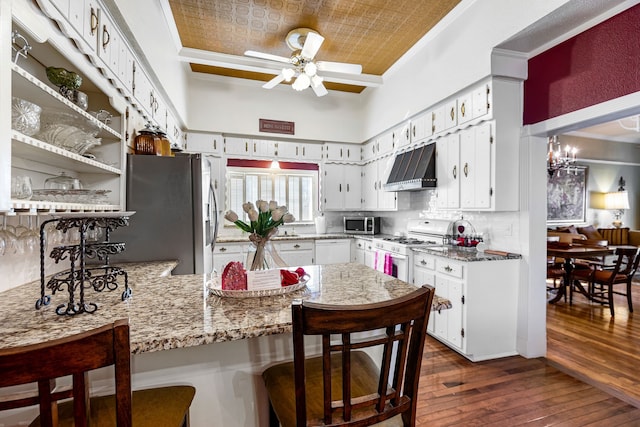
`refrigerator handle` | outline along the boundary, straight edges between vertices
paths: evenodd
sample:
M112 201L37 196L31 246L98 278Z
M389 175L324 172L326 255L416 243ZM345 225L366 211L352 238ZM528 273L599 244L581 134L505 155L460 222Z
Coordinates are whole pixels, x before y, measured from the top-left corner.
M212 236L211 245L211 251L214 252L215 243L218 233L218 209L217 202L214 189L212 181L210 182L209 189L209 215L211 220L214 224L214 231Z

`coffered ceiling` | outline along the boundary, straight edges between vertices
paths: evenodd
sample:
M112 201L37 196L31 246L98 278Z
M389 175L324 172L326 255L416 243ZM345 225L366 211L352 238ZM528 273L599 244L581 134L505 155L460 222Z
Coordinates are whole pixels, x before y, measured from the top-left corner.
M244 51L251 50L286 57L290 56L292 52L285 42L287 34L294 28L311 28L323 36L325 40L316 56L317 60L361 64L364 77L369 75L379 79L391 66L462 0L213 0L168 0L171 12L183 48L181 55L194 72L264 81L272 79L280 70L276 67L269 67L269 61L245 58ZM368 84L337 82L325 77L325 85L328 89L360 93Z

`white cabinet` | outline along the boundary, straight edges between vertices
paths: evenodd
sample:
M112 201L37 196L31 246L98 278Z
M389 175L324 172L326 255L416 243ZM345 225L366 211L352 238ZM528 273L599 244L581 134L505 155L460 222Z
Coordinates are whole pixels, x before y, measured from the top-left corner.
M376 147L376 156L386 155L392 152L394 148L395 144L395 135L393 129L382 134L377 138Z
M517 354L516 341L518 294L516 283L519 272L520 259L464 262L428 254L416 254L414 261L414 279L428 284L435 279L436 294L450 301L453 308L432 312L428 333L471 360L478 361L510 356Z
M435 135L440 133L445 130L445 124L446 106L443 105L436 108L432 111L432 118L431 122L432 128L432 134Z
M323 167L321 187L321 196L325 210L357 210L361 209L361 169L359 165L324 163Z
M324 145L326 157L324 158L328 161L345 162L359 162L361 158L360 153L360 145L353 144L337 143L325 143Z
M365 240L365 252L364 254L365 260L364 264L369 267L375 269L376 267L375 262L376 264L376 250L371 240Z
M301 161L309 161L318 162L322 160L323 150L322 152L323 145L319 143L289 142L283 141L275 142L275 152L274 154L277 159Z
M373 139L368 141L362 146L361 153L362 161L366 163L372 160L376 157L377 153L377 139Z
M427 285L431 286L435 288L436 284L435 277L435 257L419 252L414 252L413 279L413 283L418 286ZM437 313L432 310L430 314L427 330L429 333L433 334L435 330L435 317Z
M351 261L351 239L320 239L315 241L315 248L316 264L325 264L346 263Z
M411 122L407 121L395 127L392 133L393 143L390 150L380 153L383 155L388 152L402 148L408 145L411 141Z
M439 138L436 142L436 164L437 186L437 199L436 204L438 208L445 209L457 209L460 205L460 169L459 165L460 149L460 137L458 133L454 133Z
M245 157L250 156L254 150L254 140L249 138L235 137L224 137L224 153L228 156L240 156Z
M492 160L492 128L493 122L486 122L460 131L460 208L465 209L491 209L492 190L491 170Z
M384 185L386 183L393 164L394 156L387 156L363 165L362 170L362 197L364 210L386 210L391 211L401 209L408 208L409 197L408 193L384 191Z
M417 116L411 120L411 130L410 139L412 143L420 141L427 138L431 136L433 131L432 126L432 112L428 111L421 114Z
M446 130L452 128L458 124L457 115L457 101L456 99L449 101L445 104L444 113L445 111L445 123L444 129Z
M239 262L246 263L246 256L248 243L216 243L213 253L213 262L215 270L221 275L226 265L230 262Z
M188 132L187 136L185 149L190 152L198 152L216 155L220 155L222 151L224 142L221 134L211 133Z
M354 239L352 253L352 262L353 262L365 265L365 256L367 239L360 239L356 238L358 239Z
M314 244L312 240L283 240L272 243L281 257L289 267L296 267L314 264Z
M472 99L473 117L474 119L482 117L490 112L492 103L491 99L492 91L491 86L492 88L491 82L483 84L473 90L471 95Z

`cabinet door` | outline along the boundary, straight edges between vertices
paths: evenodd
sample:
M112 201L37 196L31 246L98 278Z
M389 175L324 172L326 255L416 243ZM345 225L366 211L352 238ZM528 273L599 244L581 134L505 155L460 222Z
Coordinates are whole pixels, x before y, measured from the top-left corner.
M323 239L321 240L316 240L315 244L316 264L330 264L351 262L351 241L348 239Z
M365 143L362 147L362 160L363 162L367 162L374 159L376 156L377 139L372 139Z
M104 9L101 9L100 14L100 24L98 34L98 56L103 62L105 67L109 70L111 75L116 76L118 75L118 64L120 36L111 18Z
M370 241L366 241L365 248L365 264L366 266L374 269L376 268L375 263L375 248L373 247L373 243Z
M432 128L432 134L437 134L445 130L445 114L446 116L445 106L440 106L432 111L432 122L431 120Z
M100 22L97 0L69 0L69 9L68 18L69 22L74 28L80 36L84 46L80 50L88 54L95 53L97 49L98 43L99 26Z
M434 333L437 338L448 341L448 327L449 323L448 319L451 309L443 310L436 312L435 319L435 326ZM449 300L449 291L448 280L440 276L436 276L435 281L435 289L436 295Z
M376 210L378 206L378 169L377 162L373 161L362 166L362 194L363 210Z
M315 161L321 161L323 153L322 148L322 144L306 143L301 143L297 145L297 155L300 160Z
M344 195L346 190L343 183L344 177L344 169L345 165L337 164L324 164L323 167L324 170L322 178L321 187L322 199L324 203L324 208L330 210L339 210L344 208Z
M460 202L461 208L485 209L491 208L492 191L491 186L491 123L487 122L465 130L461 132L460 147L460 165L461 169L460 190Z
M229 156L233 156L235 155L245 157L250 156L253 150L254 146L254 140L246 138L230 137L225 137L224 142L224 152Z
M365 265L365 262L366 240L360 239L355 239L354 251L353 255L353 261L357 263Z
M431 111L418 116L414 118L411 122L411 133L410 138L411 142L417 142L428 137L432 135L432 119L431 121L432 115Z
M453 209L459 207L460 193L460 172L459 161L460 151L459 134L455 133L441 138L436 141L436 147L437 153L436 157L437 191L437 207L445 209Z
M250 155L254 158L259 159L273 160L275 156L275 148L276 144L274 140L254 139L252 145L250 146L252 151Z
M393 130L380 135L377 141L377 151L376 155L385 155L390 153L393 151L395 144L396 132L397 131Z
M274 246L277 250L279 254L288 266L295 267L313 264L313 241L309 240L305 241L281 241L274 244Z
M382 158L375 162L377 164L378 186L377 184L378 192L378 208L384 210L396 210L396 192L385 191L384 186L388 179L394 160L393 155L385 158Z
M464 94L457 99L457 108L458 124L462 124L472 119L474 112L472 103L473 97L472 91Z
M408 121L395 128L393 132L393 143L391 149L392 150L404 147L408 145L411 141L411 125Z
M280 159L298 160L299 157L298 154L300 151L300 143L279 141L275 143L275 158Z
M246 254L243 243L217 243L214 249L213 258L214 267L220 276L223 271L225 266L230 262L235 261L245 263L246 261Z
M344 172L344 199L343 204L345 209L361 209L362 204L361 202L362 194L361 190L362 186L361 177L361 167L358 165L342 165Z
M463 305L463 297L462 282L457 280L448 280L448 298L452 304L452 308L449 310L447 322L447 341L462 351L465 349L464 343L466 342L463 336L463 318L464 314Z
M491 84L485 84L473 91L472 95L473 101L473 118L481 117L486 114L490 111L491 101Z
M135 105L140 112L147 115L147 117L151 117L152 105L152 87L149 79L141 67L137 66L134 71L134 101Z
M330 161L360 161L360 149L359 145L352 144L330 143L325 143L326 159Z
M458 122L457 117L457 100L453 100L448 102L445 106L445 129L449 129L457 125Z

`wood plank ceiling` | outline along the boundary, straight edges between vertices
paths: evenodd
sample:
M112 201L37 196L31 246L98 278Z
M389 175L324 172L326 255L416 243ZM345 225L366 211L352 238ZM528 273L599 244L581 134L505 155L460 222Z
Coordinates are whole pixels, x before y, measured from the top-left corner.
M295 28L312 28L326 39L315 59L319 60L362 64L363 73L381 76L406 52L458 4L459 0L232 0L168 0L183 47L241 56L247 49L287 57L292 53L285 43L286 33ZM273 75L191 63L191 71L263 81L269 81ZM327 89L360 93L366 86L326 82Z

